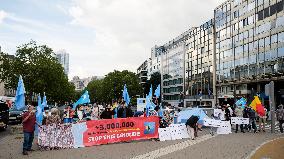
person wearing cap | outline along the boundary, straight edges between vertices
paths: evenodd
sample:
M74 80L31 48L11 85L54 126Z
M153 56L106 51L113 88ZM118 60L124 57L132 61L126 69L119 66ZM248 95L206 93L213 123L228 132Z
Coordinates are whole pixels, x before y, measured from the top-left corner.
M28 107L28 111L26 112L22 115L23 131L24 135L23 150L22 154L24 155L28 155L28 151L33 151L32 146L33 141L34 137L35 126L36 122L36 118L35 113L34 106L30 105Z

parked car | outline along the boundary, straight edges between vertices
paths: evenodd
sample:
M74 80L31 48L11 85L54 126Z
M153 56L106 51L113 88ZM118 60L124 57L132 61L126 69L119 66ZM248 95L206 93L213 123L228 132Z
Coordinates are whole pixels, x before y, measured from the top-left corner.
M9 123L12 124L18 124L22 123L22 118L23 110L19 110L14 109L10 110L9 115Z
M0 129L4 129L4 130L8 127L9 119L9 108L7 104L3 102L0 101Z

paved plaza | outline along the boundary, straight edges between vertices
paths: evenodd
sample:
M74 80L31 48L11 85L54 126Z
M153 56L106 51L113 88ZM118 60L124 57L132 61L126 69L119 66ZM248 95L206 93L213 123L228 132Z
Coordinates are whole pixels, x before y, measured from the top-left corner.
M205 129L199 133L199 137L195 140L190 140L186 139L171 141L166 141L162 142L153 140L136 141L96 146L76 149L70 149L46 151L42 151L38 150L37 146L34 146L35 151L26 156L21 155L22 141L22 134L11 134L0 137L0 158L6 159L29 158L42 158L51 159L56 158L65 159L69 158L80 159L90 158L103 159L127 159L131 158L135 159L158 158L169 159L173 158L177 159L192 158L208 159L217 158L215 159L224 158L244 159L251 155L251 153L263 143L278 138L284 138L284 134L280 134L278 131L273 135L269 131L257 133L234 133L227 135L217 135L211 136L209 133L209 129Z

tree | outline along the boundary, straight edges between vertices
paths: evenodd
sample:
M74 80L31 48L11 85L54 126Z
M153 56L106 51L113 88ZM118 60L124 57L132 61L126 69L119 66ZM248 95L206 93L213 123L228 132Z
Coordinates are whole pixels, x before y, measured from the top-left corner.
M147 82L145 86L144 93L145 94L149 95L148 94L152 83L153 92L154 92L156 88L157 88L160 83L161 85L161 76L160 72L156 72L152 74L150 78Z
M89 94L91 102L97 102L101 103L103 102L102 98L103 100L102 88L103 90L103 79L99 79L101 80L94 80L92 81L88 84L86 89L89 91Z
M33 93L41 93L45 92L48 99L48 101L62 103L65 101L69 101L73 99L75 95L75 89L74 85L68 82L68 77L64 73L63 68L60 63L56 59L52 49L45 45L37 45L35 41L32 41L28 43L18 47L14 58L10 58L10 55L1 52L0 61L2 61L2 64L0 64L0 69L3 71L0 75L0 80L5 83L5 87L15 89L17 85L19 75L22 75L24 81L25 87L28 97L28 101L30 100Z
M138 76L134 73L126 70L122 71L118 71L116 70L113 72L109 72L103 80L97 80L90 82L88 86L87 85L87 89L90 93L91 100L92 99L96 99L97 102L111 103L113 99L114 99L118 100L122 98L122 93L124 85L125 84L127 85L128 93L132 100L130 101L135 104L135 96L141 94L142 92L142 88L139 84L139 80Z

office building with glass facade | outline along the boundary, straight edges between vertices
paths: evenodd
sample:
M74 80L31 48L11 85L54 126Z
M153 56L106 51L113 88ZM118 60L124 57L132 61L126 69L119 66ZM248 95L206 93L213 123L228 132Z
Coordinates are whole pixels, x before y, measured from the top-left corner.
M214 12L215 25L216 29L216 65L217 95L220 103L233 103L235 98L244 96L251 100L255 94L259 94L263 100L266 98L264 94L264 86L272 80L276 82L276 91L277 101L282 100L283 103L284 88L282 82L283 84L284 62L284 21L283 0L228 0L216 8Z
M162 63L161 75L162 81L161 79L162 93L163 101L168 103L174 106L178 106L181 102L183 97L182 97L184 93L184 63L184 57L186 49L185 44L186 38L187 40L189 34L189 30L174 39L170 41L166 44L161 47L163 47L161 63Z
M159 68L162 76L162 93L163 101L173 105L177 105L184 101L184 106L205 106L210 107L217 103L222 104L233 104L236 99L242 97L246 97L250 102L255 94L260 96L265 105L269 104L264 92L266 83L267 84L271 81L275 81L275 88L276 104L284 103L284 8L284 0L227 0L216 8L212 14L214 18L198 27L193 27L176 38L166 44L152 48L152 55L161 55L161 67Z
M185 93L184 104L189 107L195 105L210 107L215 104L214 96L213 95L213 91L215 91L215 88L213 84L214 74L215 73L213 68L214 64L213 55L214 43L213 39L214 23L213 19L212 19L200 26L189 30L189 35L186 41L185 66Z

